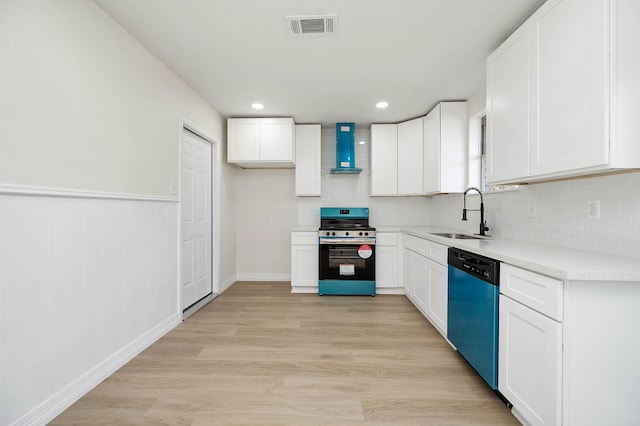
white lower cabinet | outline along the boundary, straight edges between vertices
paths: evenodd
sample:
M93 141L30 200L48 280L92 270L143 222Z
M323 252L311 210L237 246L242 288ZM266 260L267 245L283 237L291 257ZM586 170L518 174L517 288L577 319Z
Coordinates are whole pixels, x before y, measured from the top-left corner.
M428 260L428 290L426 310L428 316L441 333L446 336L447 330L448 296L448 271L447 266L442 265L431 260Z
M562 413L561 406L562 384L562 343L563 285L562 281L541 275L506 264L502 264L500 274L501 293L499 301L499 363L498 386L500 391L513 405L513 414L532 425L560 425Z
M446 260L448 247L428 240L405 234L404 265L404 283L405 293L411 301L439 331L446 338L447 326L448 280Z
M318 284L318 267L319 259L318 232L292 232L291 237L291 279L292 293L313 293L317 292Z
M499 373L499 390L513 405L513 412L524 424L535 425L591 426L606 425L640 425L640 411L638 407L638 386L640 374L640 339L635 338L640 317L640 282L630 282L560 280L502 263L500 274Z
M401 286L400 266L401 262L400 255L400 242L401 234L393 232L377 232L376 237L376 252L375 256L376 272L376 289L383 291L391 289L399 289Z
M500 331L499 338L499 391L514 405L514 413L532 425L561 425L561 405L560 401L562 381L562 324L543 315L501 294L499 304Z

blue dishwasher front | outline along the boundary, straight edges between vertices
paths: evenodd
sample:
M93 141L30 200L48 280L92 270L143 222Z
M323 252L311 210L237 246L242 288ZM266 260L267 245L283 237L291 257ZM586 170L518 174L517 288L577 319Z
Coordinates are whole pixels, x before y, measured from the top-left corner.
M497 390L498 384L497 372L498 364L498 338L499 262L494 260L457 249L449 248L448 283L448 324L447 337L459 352L490 386L493 390Z

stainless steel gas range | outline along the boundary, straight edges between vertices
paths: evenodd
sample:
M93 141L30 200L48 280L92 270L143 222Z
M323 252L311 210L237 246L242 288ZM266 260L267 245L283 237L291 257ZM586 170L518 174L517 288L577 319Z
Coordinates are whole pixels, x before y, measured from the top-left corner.
M321 208L320 213L321 225L319 231L319 277L318 294L323 295L327 294L336 295L366 295L375 296L376 292L375 277L375 228L369 226L369 208Z

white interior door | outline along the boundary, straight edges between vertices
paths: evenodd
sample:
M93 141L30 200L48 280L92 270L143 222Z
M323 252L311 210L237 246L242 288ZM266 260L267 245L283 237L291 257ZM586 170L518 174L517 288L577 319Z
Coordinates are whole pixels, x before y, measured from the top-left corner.
M183 311L212 294L212 178L212 145L187 129L183 129L182 141L181 172L181 275L182 307Z

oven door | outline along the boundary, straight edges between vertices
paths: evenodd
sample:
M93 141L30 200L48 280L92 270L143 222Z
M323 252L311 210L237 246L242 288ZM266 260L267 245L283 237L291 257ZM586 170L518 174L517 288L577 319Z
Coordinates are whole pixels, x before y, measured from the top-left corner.
M337 240L325 240L321 238L319 249L319 280L326 280L375 281L375 244L370 241L363 241L343 239Z

